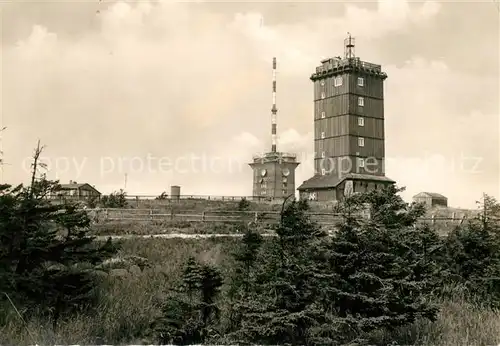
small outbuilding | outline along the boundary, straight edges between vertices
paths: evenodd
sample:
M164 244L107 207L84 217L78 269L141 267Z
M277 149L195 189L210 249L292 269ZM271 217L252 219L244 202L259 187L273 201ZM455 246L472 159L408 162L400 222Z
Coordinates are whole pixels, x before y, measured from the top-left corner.
M417 203L422 203L428 207L430 208L433 207L438 206L447 207L448 205L448 201L447 197L437 193L427 192L421 192L414 196L413 197L413 201Z
M99 200L102 194L93 186L87 183L79 183L70 180L69 184L60 184L60 186L56 193L54 194L53 198L59 198L80 200L91 199L95 198L95 199Z

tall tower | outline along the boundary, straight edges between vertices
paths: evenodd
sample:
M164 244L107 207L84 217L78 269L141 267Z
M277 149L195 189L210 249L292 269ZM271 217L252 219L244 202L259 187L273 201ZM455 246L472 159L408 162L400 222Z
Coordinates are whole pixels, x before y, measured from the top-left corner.
M291 153L277 152L277 117L276 96L276 58L273 58L272 81L272 97L271 120L271 135L272 143L270 152L253 156L253 162L249 164L253 171L253 184L252 193L254 198L263 199L281 199L295 194L295 170L299 164L296 159L296 155Z
M300 186L301 197L321 201L339 200L351 193L375 189L395 182L385 176L384 162L385 158L384 103L383 85L387 76L378 65L363 61L355 55L355 40L349 33L344 42L344 57L324 59L310 78L314 84L314 140L315 154L314 159L315 175Z

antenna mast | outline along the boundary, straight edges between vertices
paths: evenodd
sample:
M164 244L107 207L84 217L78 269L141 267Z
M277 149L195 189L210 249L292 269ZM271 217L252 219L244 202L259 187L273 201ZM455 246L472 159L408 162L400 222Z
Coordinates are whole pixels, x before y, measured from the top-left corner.
M273 103L271 113L272 111L272 117L271 121L272 125L272 151L274 154L277 150L277 143L276 126L277 128L276 120L277 116L276 97L276 59L277 58L273 57L273 69L272 90L272 95Z
M351 35L348 31L348 36L344 41L344 58L346 59L350 59L355 58L355 39L351 37Z

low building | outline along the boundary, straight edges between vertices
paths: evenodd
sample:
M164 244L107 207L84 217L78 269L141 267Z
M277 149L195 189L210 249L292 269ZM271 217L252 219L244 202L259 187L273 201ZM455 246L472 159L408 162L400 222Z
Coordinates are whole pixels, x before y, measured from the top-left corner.
M56 193L51 197L61 199L74 199L78 200L95 199L100 200L101 194L95 187L87 183L78 183L75 181L70 181L69 184L60 184L59 188Z
M422 203L428 207L430 208L433 207L438 206L447 207L448 205L448 201L447 197L437 193L425 192L421 192L414 196L413 197L413 201L416 203Z
M396 184L394 181L384 176L366 175L362 174L348 173L341 177L331 174L321 176L317 175L306 181L299 187L300 199L322 202L337 202L343 200L345 197L354 193L363 193L378 189L382 189L388 185Z

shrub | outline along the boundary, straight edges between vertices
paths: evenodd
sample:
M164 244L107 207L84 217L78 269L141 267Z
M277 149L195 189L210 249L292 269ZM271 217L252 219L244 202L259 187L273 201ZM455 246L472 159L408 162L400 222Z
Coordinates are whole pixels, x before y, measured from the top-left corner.
M251 209L250 208L251 204L244 196L239 202L237 207L239 211L243 211Z
M125 191L121 189L120 191L116 191L106 196L106 195L101 198L101 206L105 208L126 208L128 204L127 205L126 193Z
M448 235L444 243L444 254L442 278L444 283L464 285L467 290L469 299L481 298L484 304L495 307L500 307L500 231L496 218L499 212L500 206L494 198L485 195L480 206L482 212L463 227L458 227Z
M34 157L31 183L29 187L4 185L0 186L0 291L4 293L0 302L4 311L12 310L11 300L18 309L22 307L30 315L37 313L52 318L54 327L60 317L67 313L84 310L93 304L98 281L93 274L93 267L112 256L117 250L110 240L99 246L89 234L90 221L86 213L75 205L69 204L54 205L46 198L58 188L57 182L47 180L44 175L38 176L39 157L43 149L38 145Z
M197 263L192 256L187 262L183 275L183 281L181 286L169 296L162 310L163 314L153 325L155 339L162 344L170 344L185 345L205 343L210 339L218 335L212 326L217 325L219 317L219 307L214 303L217 296L222 285L222 277L219 271L210 265Z

